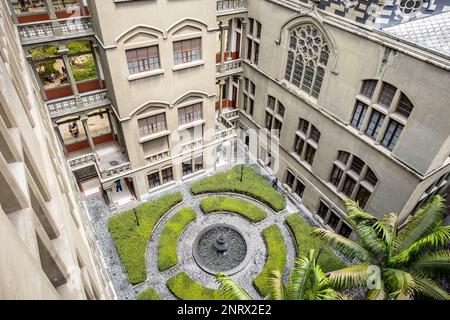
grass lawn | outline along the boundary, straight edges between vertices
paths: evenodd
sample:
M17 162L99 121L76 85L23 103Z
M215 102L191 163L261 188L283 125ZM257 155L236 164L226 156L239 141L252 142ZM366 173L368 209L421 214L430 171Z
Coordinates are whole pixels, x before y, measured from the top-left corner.
M164 228L159 239L158 250L158 267L160 271L164 271L178 264L178 259L177 250L178 240L181 234L186 227L190 223L196 219L196 215L195 211L191 208L184 208L177 212L174 216L169 219Z
M155 289L148 289L141 291L137 296L137 300L161 300L161 299Z
M312 228L306 220L297 213L295 213L287 217L286 222L294 237L297 248L297 256L307 255L308 257L311 249L314 249L317 256L320 248L324 250L320 256L318 263L324 272L340 269L346 266L344 262L338 257L330 247L321 240L311 234Z
M129 282L134 285L145 281L146 277L146 268L145 259L147 244L153 232L154 227L163 216L168 211L183 200L183 196L181 192L177 192L163 196L155 200L143 204L137 207L137 214L140 222L140 226L137 225L134 213L130 210L110 218L108 222L108 227L122 262L128 275Z
M227 172L219 173L196 182L192 184L191 190L194 195L209 193L232 192L249 196L262 202L278 212L282 210L286 207L285 199L276 191L250 166L244 166L243 177L243 182L240 181L241 173L241 166L239 165Z
M202 211L206 214L217 212L228 212L235 213L241 215L246 218L252 222L256 223L262 221L267 218L266 212L258 207L247 201L232 198L220 197L210 197L205 199L200 203L200 207Z
M185 273L181 272L176 275L168 280L166 284L170 291L178 298L182 300L224 300L217 290L211 289L203 286L191 278Z
M268 252L268 256L264 267L262 271L258 276L253 279L253 283L255 287L262 296L263 297L267 297L270 291L268 283L268 277L271 272L277 270L283 273L286 265L286 247L285 240L280 229L277 225L271 225L263 230L263 234L266 245Z

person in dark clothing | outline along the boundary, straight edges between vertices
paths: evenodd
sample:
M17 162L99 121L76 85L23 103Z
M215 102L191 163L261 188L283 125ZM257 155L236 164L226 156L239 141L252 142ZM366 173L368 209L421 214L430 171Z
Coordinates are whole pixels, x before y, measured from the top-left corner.
M120 179L115 181L116 188L116 192L123 191L121 183L121 180Z
M278 180L276 176L275 178L272 182L272 187L275 189L277 189L278 184Z

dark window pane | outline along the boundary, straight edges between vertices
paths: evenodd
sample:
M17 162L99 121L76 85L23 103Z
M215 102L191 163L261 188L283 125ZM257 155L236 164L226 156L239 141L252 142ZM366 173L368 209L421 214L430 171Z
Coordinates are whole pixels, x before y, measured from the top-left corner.
M384 106L389 108L392 102L394 96L397 89L393 86L387 83L384 83L383 86L378 102L380 104Z
M276 99L274 97L270 96L268 96L268 108L272 109L273 111L275 108Z
M392 151L396 144L401 133L403 129L403 125L393 120L390 120L389 124L383 139L382 141L382 145L384 146L388 149Z
M365 164L362 160L355 156L354 155L350 169L357 174L360 175Z
M378 179L374 173L369 167L366 174L365 180L373 186L377 185Z
M343 223L340 232L339 230L339 234L343 236L348 238L350 235L352 231L352 230L347 224Z
M312 126L310 134L310 138L317 143L319 143L319 142L321 135L319 131L315 126Z
M332 171L331 178L330 176L330 181L334 186L338 187L339 184L342 177L343 172L341 169L334 165Z
M301 181L297 180L296 188L295 189L295 193L301 198L302 198L304 193L305 187L303 183Z
M278 114L282 116L283 117L285 113L285 107L280 103L278 103Z
M337 226L340 220L339 216L338 216L332 211L329 219L327 223L331 228L336 229Z
M306 134L309 126L309 122L303 119L299 119L299 121L298 130Z
M304 145L305 141L300 137L297 135L296 134L294 145L294 150L300 157L302 152Z
M355 200L359 205L363 209L366 205L368 201L371 194L368 190L361 186L360 186L357 193Z
M326 204L321 201L320 202L320 203L317 213L322 219L325 219L328 212L329 208Z
M193 169L192 166L192 160L187 160L182 163L182 167L183 175L187 175L192 173L193 172L192 169Z
M345 180L344 185L342 191L345 194L349 197L351 197L354 188L356 183L350 176L347 176Z
M379 133L383 123L385 116L379 112L375 110L373 110L368 127L366 131L366 135L375 140L377 137Z
M173 174L172 167L168 167L170 168L163 169L162 172L163 184L168 183L168 182L173 181Z
M359 101L356 104L354 112L352 118L351 125L359 130L361 127L368 108L365 104Z
M265 128L269 130L271 130L273 117L270 113L266 112Z
M286 184L292 189L294 184L295 178L293 174L289 171L287 171L286 180Z
M315 157L316 149L310 145L308 143L306 147L305 160L306 162L311 165L313 164L314 158Z
M372 98L377 82L376 80L364 80L363 83L360 94L363 95L369 98Z
M413 107L413 106L410 100L402 93L400 99L399 103L397 107L396 112L408 118L412 111Z
M149 188L151 189L161 185L160 181L159 172L156 172L151 174L148 176Z
M338 156L338 161L345 165L347 164L350 154L347 152L343 151L339 151Z

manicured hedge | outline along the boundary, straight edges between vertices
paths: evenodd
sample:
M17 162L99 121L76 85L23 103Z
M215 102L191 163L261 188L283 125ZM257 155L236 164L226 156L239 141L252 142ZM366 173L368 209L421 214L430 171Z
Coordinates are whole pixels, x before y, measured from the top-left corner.
M220 197L210 197L205 199L200 203L200 207L202 211L206 214L217 212L228 212L235 213L241 215L251 221L256 223L262 221L267 218L266 212L260 208L247 201L232 198Z
M153 232L155 226L165 213L184 199L181 191L163 196L155 200L143 204L137 207L137 214L141 225L137 227L136 219L134 213L130 210L110 218L108 222L108 227L131 284L137 284L146 280L146 268L145 257L147 244Z
M224 300L220 294L217 290L211 289L203 286L191 278L185 273L181 272L176 275L168 280L166 284L170 291L178 298L182 300Z
M311 234L312 228L308 222L302 217L298 213L294 213L286 218L286 223L293 235L296 243L298 256L302 256L309 255L310 250L314 249L316 255L321 247L323 250L319 258L318 263L324 272L336 270L345 267L344 263L334 252L330 247L321 240Z
M243 181L240 181L241 173L241 165L234 167L232 170L214 175L193 183L191 187L191 190L194 195L209 193L231 192L243 194L258 200L266 204L277 212L283 210L286 206L286 200L275 190L251 167L246 165L244 166Z
M137 296L137 300L161 300L161 299L155 289L151 288L152 289L147 289L140 292Z
M190 223L196 219L196 215L195 211L191 207L182 209L169 219L162 232L159 239L158 252L158 267L160 271L164 271L178 264L178 259L177 250L178 240L181 234L186 227Z
M268 252L267 260L264 267L262 271L258 276L253 279L253 283L255 287L258 291L263 297L267 297L269 295L270 291L268 282L268 278L271 272L277 270L283 273L286 265L286 247L285 240L280 229L277 225L271 225L263 230L263 234L266 245Z

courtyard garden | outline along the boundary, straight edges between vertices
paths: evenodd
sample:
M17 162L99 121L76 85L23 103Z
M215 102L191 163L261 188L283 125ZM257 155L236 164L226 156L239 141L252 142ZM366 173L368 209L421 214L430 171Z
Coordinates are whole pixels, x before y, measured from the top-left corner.
M168 192L138 206L135 211L130 210L115 215L108 220L108 228L135 299L144 300L172 299L193 300L252 299L340 299L345 296L339 291L359 287L366 277L357 271L367 264L348 265L340 257L345 256L347 261L356 261L371 258L367 255L377 249L371 238L377 237L377 232L369 230L368 225L376 222L365 213L357 217L357 205L346 204L350 211L349 219L355 219L364 229L359 233L364 237L363 244L372 245L368 250L350 240L323 229L313 228L305 217L292 205L288 206L286 200L251 166L237 166L228 171L216 174L177 188L177 192ZM446 296L436 288L426 288L437 296ZM307 289L299 293L294 290L302 285ZM287 288L285 293L278 291L282 286ZM290 283L283 285L283 279L289 279ZM358 233L359 225L355 222L355 229ZM400 254L398 263L404 258Z

